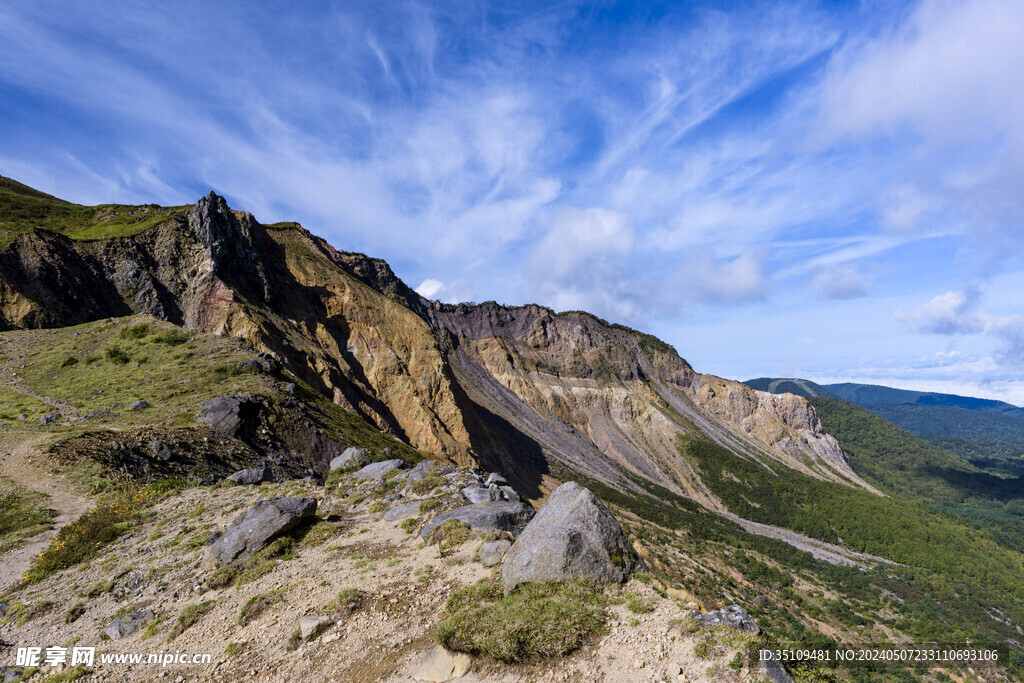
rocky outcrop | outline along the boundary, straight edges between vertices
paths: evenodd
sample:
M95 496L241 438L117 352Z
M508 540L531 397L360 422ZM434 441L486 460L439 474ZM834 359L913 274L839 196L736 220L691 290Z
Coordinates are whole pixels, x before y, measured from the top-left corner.
M725 626L756 635L760 633L760 629L747 611L738 605L731 605L729 607L704 613L692 613L688 615L703 627L711 628L721 626Z
M270 465L266 464L260 467L240 470L228 476L227 479L239 485L257 485L264 482L270 482L274 481L273 471Z
M592 492L575 482L568 482L556 489L545 504L517 538L505 557L502 573L502 583L506 594L522 583L558 580L585 579L598 584L623 582L635 571L643 567L643 563L625 536L620 525L613 515Z
M264 226L248 213L232 210L221 196L211 193L183 211L138 206L130 212L156 220L150 228L109 238L78 241L40 230L26 231L0 250L0 328L60 326L128 313L147 313L194 330L242 338L261 354L249 369L276 372L278 364L362 420L437 459L503 473L517 493L539 500L559 485L553 472L576 473L640 495L644 479L718 509L722 508L676 448L679 435L704 436L745 457L795 468L811 476L871 489L851 471L835 441L822 431L812 408L800 398L767 396L734 382L696 373L674 348L651 336L580 312L557 313L543 306L449 305L425 301L403 283L383 260L338 251L296 224ZM244 435L245 411L255 407L243 397L228 397L204 409L201 420L226 436ZM345 447L334 441L317 448L316 469L322 473ZM102 237L105 214L98 209L95 237Z
M369 464L369 457L367 449L353 447L349 447L340 455L330 461L329 467L331 471L339 469L345 471L362 467Z
M205 401L201 404L202 412L196 417L196 421L207 425L219 432L228 436L238 436L247 423L254 420L259 410L259 401L252 397L225 396L209 401Z
M292 529L303 521L313 517L318 506L314 498L294 497L276 497L260 501L249 510L235 519L229 527L211 546L211 554L221 564L240 567L275 537Z

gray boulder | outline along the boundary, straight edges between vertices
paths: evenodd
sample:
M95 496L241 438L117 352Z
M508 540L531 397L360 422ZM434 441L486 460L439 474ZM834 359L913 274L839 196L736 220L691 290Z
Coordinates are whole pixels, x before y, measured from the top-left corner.
M383 517L384 521L393 522L403 520L409 518L417 517L419 513L419 501L413 501L411 502L399 504L386 512Z
M393 459L374 463L367 465L353 474L352 476L357 479L383 479L390 471L401 468L404 464L404 461L400 459Z
M263 482L273 482L274 478L272 469L268 464L261 467L239 470L226 478L240 485L257 485Z
M0 602L0 617L5 617L8 609L8 603L4 602Z
M330 470L342 469L344 471L365 466L369 463L369 457L366 449L353 447L349 447L340 455L331 460L330 465Z
M500 486L507 485L508 481L501 475L497 473L490 473L484 483L489 486L489 485L494 484Z
M462 494L469 502L475 504L490 501L498 501L504 499L497 486L486 487L476 486L471 486L462 489Z
M732 605L726 608L705 613L699 613L693 612L688 614L701 626L710 628L724 625L739 630L759 635L760 630L747 611L738 605Z
M206 424L218 432L230 436L236 436L249 418L258 408L258 401L251 397L226 396L201 403L202 412L197 416L196 420L201 423Z
M306 519L312 518L315 514L317 506L316 499L303 497L279 497L259 501L250 509L235 519L227 530L211 545L211 553L220 563L240 567L277 535L288 531Z
M40 422L43 424L49 424L56 421L60 418L60 413L53 413L40 416Z
M412 487L416 482L426 478L437 463L429 460L422 460L409 473L404 490L405 495L409 495L412 491Z
M152 610L147 609L142 611L135 611L131 612L127 615L115 619L104 631L107 636L115 641L129 636L140 628L140 627L154 618L155 614Z
M489 501L455 509L437 516L426 525L422 532L422 538L427 539L434 528L451 519L455 519L467 523L473 530L492 531L506 531L516 536L535 514L533 508L521 503L513 503L505 501Z
M157 459L167 462L173 457L173 453L169 446L166 443L159 439L155 439L151 442L151 446Z
M147 401L143 400L139 400L132 403L129 407L129 411L137 411L145 409L151 405Z
M314 639L334 623L330 617L323 615L311 615L301 617L298 621L298 626L301 637L303 641L308 641Z
M586 579L595 583L616 583L624 581L635 571L643 567L643 563L626 538L616 518L592 492L575 482L568 482L556 488L546 503L518 537L506 555L501 579L506 594L522 583L556 580Z
M513 545L510 541L503 539L489 541L482 544L479 550L479 555L481 563L484 567L490 567L501 563L507 551Z

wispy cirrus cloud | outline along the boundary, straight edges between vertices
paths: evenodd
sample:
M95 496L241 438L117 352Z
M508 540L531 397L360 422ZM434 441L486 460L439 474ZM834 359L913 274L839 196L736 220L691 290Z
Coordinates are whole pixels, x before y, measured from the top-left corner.
M728 315L739 305L770 320L825 301L844 310L829 338L799 352L836 364L835 347L859 355L855 331L867 324L896 336L965 324L978 301L925 303L890 320L891 308L872 304L892 292L926 302L937 290L968 295L996 274L1024 268L1024 232L1017 229L1024 175L1023 99L1014 79L1024 65L1021 5L1010 0L937 0L869 7L808 2L670 5L657 12L638 4L520 3L510 6L410 2L280 6L186 1L173 8L125 0L106 4L102 13L80 6L12 0L0 12L0 171L72 200L185 203L213 188L266 221L296 218L340 247L383 255L426 296L546 303L556 308L586 308L608 318L678 334L695 353L720 354L721 340L686 335L687 325ZM1013 311L1001 311L963 339L1014 346ZM752 375L761 353L793 346L782 336L749 356Z

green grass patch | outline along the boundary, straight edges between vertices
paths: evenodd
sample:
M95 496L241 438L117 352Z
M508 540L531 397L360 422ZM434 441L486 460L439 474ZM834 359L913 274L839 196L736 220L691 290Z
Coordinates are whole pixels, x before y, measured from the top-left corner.
M445 605L449 617L439 625L436 633L437 641L450 649L477 655L486 655L506 663L517 662L532 658L560 658L580 647L589 637L600 632L604 619L605 598L603 592L585 581L532 583L519 586L506 598L497 579L487 579L454 592Z

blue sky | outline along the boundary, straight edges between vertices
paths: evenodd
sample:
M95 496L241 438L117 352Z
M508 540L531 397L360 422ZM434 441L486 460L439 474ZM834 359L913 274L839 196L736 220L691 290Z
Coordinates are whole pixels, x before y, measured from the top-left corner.
M874 382L1024 401L1024 321L1019 294L1024 290L1024 4L1014 0L891 2L528 3L412 2L276 3L8 2L0 6L0 173L75 202L189 204L212 188L265 222L295 219L339 248L384 256L407 282L432 299L544 303L558 310L581 309L655 333L675 346L699 370L741 379L764 375Z

